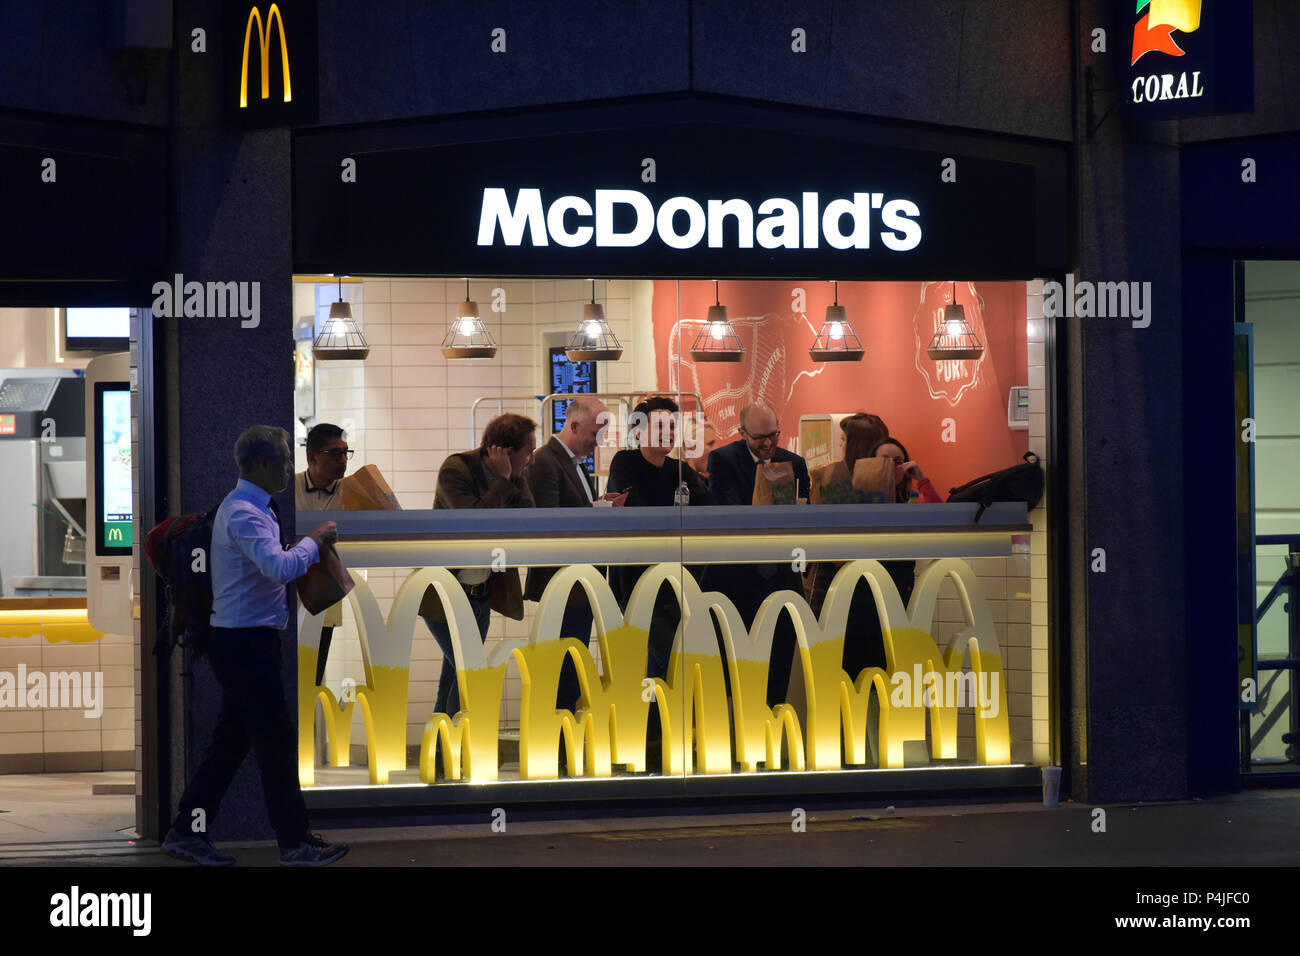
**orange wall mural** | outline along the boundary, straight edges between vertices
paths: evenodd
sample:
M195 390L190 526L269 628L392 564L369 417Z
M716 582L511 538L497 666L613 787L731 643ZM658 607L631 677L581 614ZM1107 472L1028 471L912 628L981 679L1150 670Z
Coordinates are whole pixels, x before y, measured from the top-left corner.
M694 391L701 395L708 418L719 428L720 443L736 439L740 410L751 401L772 405L782 420L781 446L789 449L801 415L866 411L880 415L941 492L979 475L1016 464L1028 449L1027 431L1007 428L1007 401L1010 388L1027 385L1026 284L1022 282L956 282L956 301L965 307L968 322L986 346L982 359L936 363L925 350L953 293L950 281L839 283L838 300L866 351L860 362L814 363L807 352L837 291L831 282L722 281L718 293L747 353L740 363L695 363L688 352L715 300L713 282L658 280L654 286L653 315L657 384L662 391ZM953 419L955 441L944 442L945 419ZM681 325L677 326L679 288Z

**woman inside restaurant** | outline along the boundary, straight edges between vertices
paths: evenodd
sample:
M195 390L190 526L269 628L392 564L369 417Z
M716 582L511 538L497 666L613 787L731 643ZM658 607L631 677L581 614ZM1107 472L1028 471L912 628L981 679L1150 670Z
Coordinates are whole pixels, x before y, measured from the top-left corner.
M894 503L907 503L913 495L913 481L916 481L915 494L921 502L938 502L943 500L917 462L913 461L900 440L888 436L888 427L875 415L860 415L844 419L841 424L844 434L844 459L851 475L855 462L862 457L878 457L890 459L894 467ZM882 628L869 584L861 580L855 586L849 609L842 662L843 669L854 681L863 668L872 666L886 668ZM915 582L915 561L882 561L906 607L910 600ZM826 591L838 569L836 565L823 562L817 566L808 589L809 602L815 613L820 614Z

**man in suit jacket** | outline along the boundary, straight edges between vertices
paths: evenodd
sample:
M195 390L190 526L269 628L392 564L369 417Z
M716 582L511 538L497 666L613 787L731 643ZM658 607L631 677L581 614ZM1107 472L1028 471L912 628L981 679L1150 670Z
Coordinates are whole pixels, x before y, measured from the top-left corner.
M533 507L534 501L525 477L536 447L536 422L522 415L506 413L488 422L478 449L448 456L439 471L433 508L446 509ZM523 618L523 595L517 568L495 573L484 568L453 570L459 580L475 616L482 640L486 639L492 609L515 619ZM459 704L454 655L444 609L435 589L426 589L419 611L444 654L434 712L455 714Z
M596 500L608 500L614 505L622 505L628 496L608 493L596 498L590 479L581 463L595 451L599 430L608 422L609 410L596 398L583 396L570 401L565 409L565 426L538 451L526 477L537 508L570 507L591 508ZM560 634L589 644L593 623L593 614L589 600L579 584L570 590ZM559 681L556 708L575 710L581 695L576 668L566 656ZM527 600L540 601L545 588L558 569L535 567L528 570L524 595Z
M778 446L781 431L779 418L771 408L760 404L750 404L741 411L741 439L713 451L708 458L709 487L718 504L752 505L758 464L789 462L793 465L798 498L809 498L809 474L804 458ZM709 570L708 586L729 595L748 627L752 625L759 606L768 595L785 588L802 595L802 577L787 563L767 565L719 565ZM785 701L792 667L795 639L794 628L787 615L782 615L774 633L767 694L769 707Z

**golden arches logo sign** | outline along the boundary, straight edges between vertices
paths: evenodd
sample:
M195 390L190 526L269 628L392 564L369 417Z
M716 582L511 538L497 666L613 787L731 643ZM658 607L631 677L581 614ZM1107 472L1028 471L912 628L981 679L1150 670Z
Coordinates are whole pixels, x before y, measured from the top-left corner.
M277 0L273 2L231 3L223 4L223 59L222 102L226 119L234 126L256 128L311 124L318 121L319 63L317 10L315 0Z
M276 3L272 3L268 9L265 28L257 5L250 9L245 28L241 66L240 109L248 108L247 95L250 41L255 24L257 29L260 58L261 99L265 100L269 98L271 27L275 26L278 31L283 87L283 102L288 103L292 101L292 90L288 49L285 34L283 17Z
M886 568L875 560L849 561L836 573L819 619L800 594L784 590L768 597L749 629L725 594L703 590L679 564L659 564L646 570L622 612L601 572L589 564L561 568L543 594L529 635L484 647L459 581L443 568L416 569L402 583L386 617L363 577L350 594L367 680L355 689L369 755L371 784L387 783L392 772L407 770L408 690L418 606L431 585L447 608L461 705L457 714L433 713L427 718L419 748L420 781L436 783L435 760L441 756L446 780L498 780L500 720L507 667L513 662L521 681L519 778L528 781L559 777L558 749L564 748L569 776L610 777L614 767L645 771L649 712L659 714L664 774L752 772L758 769L835 770L851 767L899 768L958 758L958 710L971 713L973 763L993 766L1012 762L1003 657L992 615L974 571L961 559L940 559L922 571L906 608ZM318 700L324 703L332 766L344 766L353 707L314 682L322 616L303 613L299 623L300 778L304 786L314 783L313 718ZM852 594L859 579L869 586L882 627L886 664L850 676L841 667ZM767 706L765 695L774 631L783 612L795 622L804 704ZM664 679L645 676L647 643L656 596L662 584L670 585L683 611ZM581 586L593 608L600 653L599 666L585 643L561 632L569 592ZM952 584L964 623L939 643L932 635L940 587ZM582 698L574 713L553 706L564 660L576 664Z

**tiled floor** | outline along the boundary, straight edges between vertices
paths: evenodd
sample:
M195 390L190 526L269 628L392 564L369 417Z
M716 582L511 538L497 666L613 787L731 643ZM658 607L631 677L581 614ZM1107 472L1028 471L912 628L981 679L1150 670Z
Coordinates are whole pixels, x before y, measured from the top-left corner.
M106 841L120 841L134 837L135 819L135 796L129 793L96 796L91 789L97 784L114 784L118 790L134 784L134 773L130 771L104 772L0 775L0 847L19 844Z

